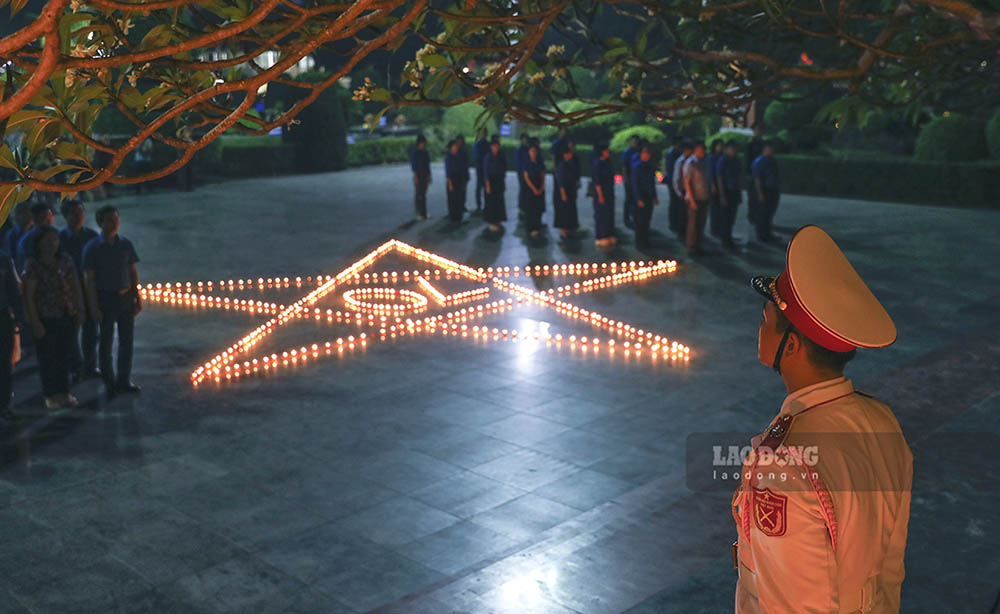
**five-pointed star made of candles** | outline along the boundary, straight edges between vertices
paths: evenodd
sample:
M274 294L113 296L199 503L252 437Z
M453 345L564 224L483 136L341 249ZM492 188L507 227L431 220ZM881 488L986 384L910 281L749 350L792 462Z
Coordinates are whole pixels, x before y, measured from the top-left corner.
M678 264L671 260L628 262L473 268L394 239L383 244L336 275L305 278L305 283L317 286L290 305L210 294L205 291L284 287L303 284L302 278L183 282L148 284L139 288L145 300L177 305L244 310L273 316L198 368L189 375L194 386L207 380L219 382L305 362L404 335L441 334L467 338L568 345L580 350L686 362L691 354L688 346L561 300L561 296L611 287L674 272ZM528 333L467 323L526 304L542 305L610 334L609 339L545 332ZM268 354L252 355L253 348L288 322L306 318L354 324L372 331L317 342ZM392 251L436 267L436 269L366 272L378 260ZM568 275L592 277L540 292L508 280L520 276ZM342 293L345 310L321 309L315 304L337 288L356 286ZM477 288L447 295L435 282L443 278L476 282ZM414 281L423 293L405 289L360 284L390 284ZM422 317L417 316L432 302L448 311ZM508 297L488 301L495 289Z

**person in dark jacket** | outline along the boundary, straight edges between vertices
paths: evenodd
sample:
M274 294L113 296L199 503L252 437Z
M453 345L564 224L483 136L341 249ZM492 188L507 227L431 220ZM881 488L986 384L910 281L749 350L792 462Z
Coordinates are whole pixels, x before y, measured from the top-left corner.
M553 157L552 190L553 205L554 210L558 204L560 197L557 172L555 172L559 162L562 158L564 152L567 148L569 143L567 136L567 130L564 126L559 128L557 136L551 143L550 151Z
M519 174L521 180L525 187L525 227L533 238L540 235L542 227L541 217L545 208L545 168L541 156L539 139L531 139L528 151L528 157Z
M464 214L464 201L466 190L466 184L468 180L468 168L462 166L463 160L460 151L460 142L456 139L449 142L445 157L446 192L447 196L448 217L450 221L457 223L461 222Z
M634 219L635 219L636 200L633 189L634 183L631 176L632 169L639 154L639 150L641 142L639 135L632 135L629 140L629 145L625 150L622 155L623 182L625 186L625 198L623 208L623 221L625 226L631 229L635 227Z
M600 143L594 149L594 157L592 165L592 171L593 201L596 243L599 248L606 248L613 247L617 241L614 232L615 213L614 188L615 183L614 172L610 157L610 151L606 143Z
M485 129L482 128L477 131L477 137L473 147L473 152L474 162L476 169L476 188L475 195L476 207L475 212L481 212L483 208L483 197L486 175L484 167L485 158L489 154L490 146Z
M736 145L734 141L730 141L726 144L724 155L717 161L715 174L717 191L720 207L724 215L720 238L728 248L734 249L738 247L732 237L732 230L735 222L736 214L741 198L741 181L742 169L736 153Z
M422 135L417 135L416 146L411 153L410 161L415 189L415 206L417 218L424 220L428 219L426 200L427 189L432 180L429 154L426 149L426 138Z
M529 191L524 182L523 173L529 154L530 144L530 136L526 133L520 134L520 144L515 152L515 161L519 187L518 198L518 213L519 219L524 219L526 211L526 200Z
M501 149L499 137L495 135L491 139L489 152L484 158L484 188L486 199L485 207L483 212L484 218L489 224L492 231L498 232L503 230L502 222L507 220L505 204L505 180L507 169L505 157Z
M579 226L577 206L577 197L580 180L580 166L575 154L575 143L568 138L561 158L557 160L555 173L557 178L556 182L559 192L555 207L554 226L560 229L561 239L567 239Z
M653 207L659 202L656 193L656 170L651 160L651 150L649 144L641 143L638 154L635 158L630 175L632 182L632 188L636 201L635 226L636 246L641 249L646 249L651 246L649 235Z

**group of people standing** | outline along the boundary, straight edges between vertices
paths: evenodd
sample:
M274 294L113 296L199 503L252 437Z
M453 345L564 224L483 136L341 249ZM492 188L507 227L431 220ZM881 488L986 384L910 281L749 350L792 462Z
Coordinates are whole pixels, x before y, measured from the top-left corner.
M675 136L664 158L665 164L662 180L670 193L669 224L693 256L701 253L706 223L712 235L732 250L738 247L732 236L738 206L742 199L744 171L738 156L736 141L714 141L709 152L704 141L690 142ZM507 219L505 200L508 165L498 136L489 137L481 129L473 146L473 165L469 161L462 135L449 142L444 156L449 220L460 223L466 211L467 186L470 180L470 165L476 169L475 214L481 214L493 232L501 232ZM626 227L634 230L637 248L650 248L650 228L654 206L659 204L656 185L657 172L652 145L634 134L621 159L625 195L623 220ZM747 148L745 169L752 179L747 189L749 218L760 241L774 241L771 225L779 200L778 173L773 146L761 138L762 126L758 125ZM583 174L575 143L562 127L550 146L552 183L553 226L559 229L562 241L573 236L579 228L577 201ZM544 227L542 217L546 209L546 166L540 140L523 133L514 156L519 189L518 216L529 236L539 237ZM608 143L597 143L594 148L587 194L592 200L596 243L601 249L616 245L614 188L616 175ZM420 135L410 158L416 192L415 203L418 219L427 219L426 191L432 180L425 136Z
M104 379L108 398L122 392L138 392L140 388L131 381L134 318L142 308L138 292L137 256L131 241L118 235L120 215L114 206L103 206L95 214L100 233L85 226L85 208L80 200L64 200L60 209L67 226L59 231L54 226L53 208L45 202L20 203L5 230L0 258L0 419L15 420L10 408L13 364L33 349L37 356L45 406L50 409L76 406L78 401L70 392L71 382L100 377ZM112 365L112 349L116 328L118 335L118 358L116 367Z
M665 169L663 180L670 188L669 226L684 242L690 254L701 253L706 222L711 234L730 249L738 249L732 233L738 207L742 199L744 167L739 160L736 141L715 140L708 151L704 141L692 142L674 136L671 147L665 154ZM772 231L772 224L780 196L777 161L775 157L773 144L761 138L763 126L759 125L754 129L754 137L747 145L745 169L751 183L747 186L748 218L759 241L770 242L777 240Z

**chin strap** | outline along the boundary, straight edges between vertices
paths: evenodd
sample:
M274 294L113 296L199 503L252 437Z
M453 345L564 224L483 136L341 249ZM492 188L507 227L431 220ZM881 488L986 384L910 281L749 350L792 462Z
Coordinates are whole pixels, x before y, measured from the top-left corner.
M790 325L785 331L777 349L772 365L772 368L779 374L781 373L780 364L783 353L784 350L789 337L792 331L792 327Z

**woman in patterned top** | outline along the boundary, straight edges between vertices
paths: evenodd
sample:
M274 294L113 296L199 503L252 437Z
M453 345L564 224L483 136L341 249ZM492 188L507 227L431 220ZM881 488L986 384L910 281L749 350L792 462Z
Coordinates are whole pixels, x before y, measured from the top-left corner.
M52 226L39 227L33 251L26 263L23 275L23 282L26 313L35 337L38 353L39 368L46 408L74 407L78 400L69 393L69 366L72 361L74 323L81 324L85 318L79 281L73 259L61 248L58 233Z

